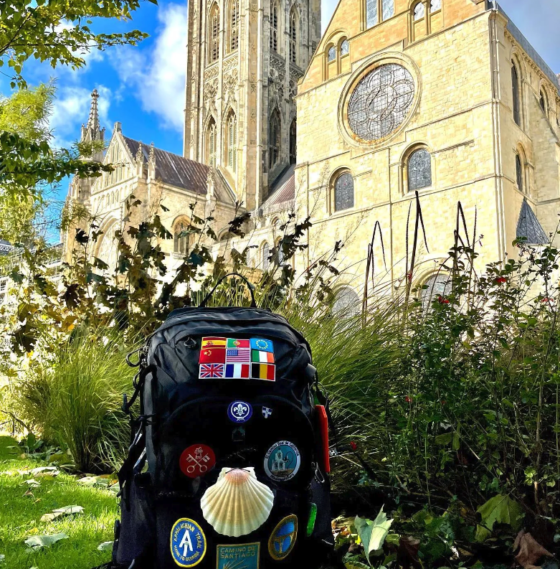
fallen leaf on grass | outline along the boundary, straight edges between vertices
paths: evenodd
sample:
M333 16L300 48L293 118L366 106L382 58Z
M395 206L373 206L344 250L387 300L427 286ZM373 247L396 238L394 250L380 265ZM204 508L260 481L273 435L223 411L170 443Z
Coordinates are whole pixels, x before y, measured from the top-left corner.
M34 476L47 474L53 476L57 476L60 472L58 468L56 467L39 467L29 471L29 473L33 475Z
M52 513L49 513L42 516L40 520L42 522L48 522L67 516L72 515L79 514L83 513L84 508L80 506L68 506L53 510Z
M519 548L519 552L515 557L516 562L525 569L536 569L535 563L536 563L543 557L555 557L536 541L531 534L521 530L517 536L513 546L514 553Z
M30 479L23 482L32 488L35 488L40 486L40 482L36 480L32 479Z
M97 549L100 551L112 550L114 542L112 541L108 541L110 542L104 542L99 545Z
M39 535L31 537L25 540L25 544L29 547L28 552L35 551L40 549L44 547L48 547L59 541L63 539L68 539L68 535L63 533L51 535Z
M361 540L367 557L369 561L370 554L378 555L382 548L383 544L393 521L388 519L382 508L374 521L356 516L354 524Z

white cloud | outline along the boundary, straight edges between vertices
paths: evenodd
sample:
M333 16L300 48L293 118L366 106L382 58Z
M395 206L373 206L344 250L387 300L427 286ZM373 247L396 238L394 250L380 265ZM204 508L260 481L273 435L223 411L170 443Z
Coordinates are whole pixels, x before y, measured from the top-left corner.
M169 4L158 9L158 19L161 25L154 44L150 51L131 48L122 48L117 51L114 60L115 67L121 79L126 85L139 99L144 110L158 115L163 121L163 126L182 132L183 126L184 100L184 91L186 64L186 46L187 8L183 5Z
M87 123L91 104L91 91L83 87L75 86L66 86L58 89L56 97L53 103L53 109L50 124L54 134L54 145L58 147L67 148L78 139L81 125ZM96 87L100 96L98 106L101 126L110 127L109 114L111 99L111 90L102 84Z

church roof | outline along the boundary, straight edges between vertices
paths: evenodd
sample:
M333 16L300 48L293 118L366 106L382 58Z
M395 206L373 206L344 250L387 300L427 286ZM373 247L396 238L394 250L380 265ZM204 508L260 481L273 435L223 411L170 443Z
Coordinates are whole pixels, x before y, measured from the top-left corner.
M14 247L7 241L3 239L0 239L0 255L5 255L13 251Z
M278 210L284 209L288 206L291 206L293 201L295 198L295 165L289 165L273 184L270 191L269 196L262 205L261 209L264 214L268 214Z
M507 29L528 55L540 68L545 75L551 80L557 91L560 95L560 84L557 76L536 50L512 21L500 5L496 1L496 5L499 12L506 17L508 21L507 25Z
M524 200L521 209L517 227L517 239L525 239L524 243L531 245L547 245L550 241L532 209L526 200Z
M204 196L207 194L207 184L210 167L206 165L154 147L154 153L156 168L156 178L167 184L188 190ZM219 177L215 185L216 198L221 202L233 204L235 200L230 191ZM136 157L141 144L139 141L123 136L123 137L133 156ZM149 159L151 147L142 144L142 150L146 163Z

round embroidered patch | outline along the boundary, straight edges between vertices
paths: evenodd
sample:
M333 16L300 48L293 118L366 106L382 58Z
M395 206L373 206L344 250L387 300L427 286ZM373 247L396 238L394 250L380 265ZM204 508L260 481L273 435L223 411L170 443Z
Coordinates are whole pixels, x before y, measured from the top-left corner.
M292 551L296 543L298 528L298 520L296 515L290 515L282 520L275 528L269 539L268 546L269 553L273 560L278 561L284 560Z
M248 421L252 416L253 412L252 406L250 404L240 401L236 401L231 403L228 409L228 416L231 421L235 423L244 423Z
M272 446L266 453L264 461L264 467L265 471L270 478L276 481L287 481L293 478L299 470L301 463L301 457L299 451L295 445L288 441L279 441Z
M170 548L173 559L178 566L188 568L198 565L204 559L207 549L206 538L203 531L199 525L191 519L183 518L175 522L171 531L170 542Z
M208 446L201 444L197 444L189 447L182 452L180 459L180 467L182 472L188 477L193 479L201 476L212 470L216 462L215 452Z

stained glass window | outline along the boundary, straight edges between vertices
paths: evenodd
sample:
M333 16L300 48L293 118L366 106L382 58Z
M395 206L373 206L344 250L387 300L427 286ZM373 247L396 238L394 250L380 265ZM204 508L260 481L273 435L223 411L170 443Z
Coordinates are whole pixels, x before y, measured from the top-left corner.
M336 179L334 190L334 208L336 212L354 207L354 184L352 175L348 172L345 172Z
M340 49L340 55L343 56L348 55L349 53L349 44L348 40L344 40L341 44Z
M386 137L403 123L413 102L415 90L414 81L410 72L400 65L396 64L387 64L379 67L369 73L358 83L349 100L347 116L351 130L363 140L372 141Z
M394 0L382 0L382 9L383 21L384 21L390 18L394 15Z
M442 6L441 1L442 0L431 0L431 2L430 9L432 13L440 10Z
M422 20L425 16L425 6L423 2L420 2L415 6L414 11L414 20L417 21Z
M239 44L239 27L238 29L239 21L239 0L231 0L231 15L230 44L230 51L233 51L237 49Z
M269 165L270 169L274 166L278 160L280 154L281 140L281 121L278 109L274 109L271 115L270 124Z
M297 16L295 8L292 8L290 16L290 62L296 64L297 62Z
M219 22L219 10L217 5L214 5L211 12L210 23L211 27L210 32L210 62L214 62L218 60L219 56L219 33L220 29Z
M366 0L366 20L367 28L370 28L378 23L378 0Z
M274 3L271 10L271 15L270 22L271 26L270 45L270 50L277 52L278 44L277 45L278 25L278 7L276 3Z
M431 156L429 152L425 149L420 149L413 152L410 156L408 162L408 187L409 191L413 191L428 187L432 185Z
M516 178L518 189L522 192L524 192L524 183L523 168L521 158L519 154L516 154Z
M360 305L360 299L357 293L351 287L344 287L337 292L334 303L332 308L334 315L340 318L351 318L359 315L361 310Z
M331 46L328 51L328 61L331 62L335 60L336 58L336 48L333 46Z
M420 290L420 300L425 310L429 309L434 299L440 296L444 297L449 295L453 289L448 275L440 273L436 275L433 275L426 280L424 284L427 288Z
M513 105L513 109L514 119L517 124L521 126L520 100L520 94L519 77L517 67L513 63L511 72L512 74L512 83Z

